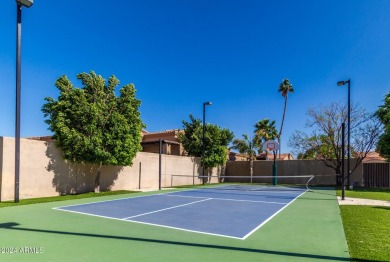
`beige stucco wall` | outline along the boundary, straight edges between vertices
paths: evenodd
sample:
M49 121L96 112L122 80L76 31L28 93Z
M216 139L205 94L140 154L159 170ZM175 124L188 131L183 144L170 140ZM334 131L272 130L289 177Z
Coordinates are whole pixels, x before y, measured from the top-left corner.
M20 199L71 194L94 191L94 182L97 166L80 164L72 164L63 160L61 151L57 148L53 142L48 142L25 139L21 139L20 163L20 189L19 191ZM140 185L142 189L158 189L159 185L158 181L159 171L159 154L139 152L134 160L132 166L103 166L102 169L100 182L101 190L138 190ZM14 153L15 139L6 137L0 137L0 201L13 200L14 196L15 168L14 170L15 157ZM199 169L199 162L196 158L168 155L162 155L161 163L162 165L162 187L169 187L171 184L171 175L176 175L197 176ZM183 177L179 179L174 179L175 185L189 184L193 179L188 177ZM213 175L220 174L221 170L215 168L209 172ZM197 185L202 182L199 178L194 179Z
M0 150L2 153L2 161L0 175L0 181L1 186L0 191L0 200L3 201L13 199L14 195L14 186L15 178L14 180L15 172L14 166L15 160L15 144L14 139L1 138L1 146Z
M0 137L0 203L1 201L2 182L2 172L3 166L2 168L3 162L3 137Z
M323 161L315 160L293 160L285 161L282 160L276 161L277 165L277 172L278 176L309 176L313 175L316 177L312 181L312 185L336 185L336 180L335 171L331 168L326 166ZM234 161L232 162L228 162L226 166L226 176L250 176L250 166L249 161ZM262 160L258 161L254 161L253 170L253 176L272 176L273 161L267 160L268 161ZM360 186L363 181L363 172L362 165L359 165L354 171L351 176L350 183L352 184L356 181ZM351 167L355 167L356 159L351 159Z
M21 139L20 172L20 186L19 195L21 199L88 192L94 190L94 180L97 166L69 163L63 160L61 151L51 142ZM158 189L159 163L159 154L139 152L134 160L132 166L103 166L100 180L101 190L130 190L145 189ZM163 154L161 159L162 187L170 187L172 181L174 186L194 184L201 184L202 180L197 177L202 171L198 159L190 157L167 155ZM278 161L278 176L316 175L313 184L332 185L336 183L334 171L326 166L321 161L309 160L292 160L288 161ZM0 137L0 201L14 200L15 154L15 138ZM226 167L206 170L205 174L215 176L219 175L238 176L249 176L249 161L227 162ZM271 176L273 161L254 161L254 176ZM361 166L352 174L351 183L355 182L362 183L362 170ZM213 178L210 182L218 182ZM354 159L350 166L354 166Z

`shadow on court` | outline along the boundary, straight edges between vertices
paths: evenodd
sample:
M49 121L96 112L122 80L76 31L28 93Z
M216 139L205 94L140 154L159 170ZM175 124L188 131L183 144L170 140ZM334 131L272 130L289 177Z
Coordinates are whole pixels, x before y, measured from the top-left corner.
M153 239L135 237L113 236L109 235L95 234L74 232L70 232L51 230L47 230L35 229L19 227L21 224L10 222L8 223L1 223L0 228L9 230L13 230L31 232L52 234L67 235L82 237L89 237L107 239L112 239L128 241L133 241L150 243L154 243L166 245L184 246L198 248L214 249L225 250L263 254L282 256L290 257L303 258L308 258L321 260L328 261L350 261L350 258L340 257L319 255L299 253L269 250L249 248L229 246L207 244L203 244L183 242L165 240ZM371 260L371 262L380 262L382 261L377 261Z

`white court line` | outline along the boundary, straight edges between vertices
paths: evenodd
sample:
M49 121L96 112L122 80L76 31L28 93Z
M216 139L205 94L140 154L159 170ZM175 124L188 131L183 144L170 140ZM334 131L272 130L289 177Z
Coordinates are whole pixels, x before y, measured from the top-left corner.
M146 215L156 213L163 211L172 209L185 206L191 205L197 203L207 201L212 199L210 198L206 198L208 199L205 199L188 203L171 207L162 209L149 212L133 216L124 218L122 219L125 220L130 219Z
M119 198L115 199L105 200L93 202L90 202L86 203L69 205L57 207L53 207L52 209L58 209L70 207L88 205L100 203L108 202L125 200L139 198L143 197L147 197L158 196L173 193L171 192L165 192L163 193L147 195L132 196L123 198ZM176 192L175 190L174 192Z
M247 200L231 199L225 198L208 198L214 200L231 201L243 202L258 203L274 204L278 204L285 205L288 203L278 202L265 201ZM170 194L172 195L165 195L167 196L172 197L176 197L193 198L206 198L204 197L187 196L183 195L176 195Z
M106 216L98 215L90 213L83 212L70 210L58 208L52 208L59 211L74 213L79 214L92 216L97 217L109 219L125 221L129 221L121 218L118 218Z
M189 232L193 233L197 233L209 235L221 237L223 237L235 239L244 240L243 238L226 235L213 233L201 231L192 230L181 228L169 226L164 225L156 224L134 220L122 220L124 221L136 223L148 225L160 227L172 229Z
M274 217L278 214L288 206L301 196L305 193L308 191L306 191L302 193L294 199L279 210L269 217L269 218L264 221L254 229L242 238L244 240L256 231L261 227L271 220Z
M221 191L224 192L251 192L255 193L270 194L290 194L296 192L305 192L308 190L294 190L296 191L288 190L246 190L228 189L216 189L215 192ZM201 190L203 189L198 189Z

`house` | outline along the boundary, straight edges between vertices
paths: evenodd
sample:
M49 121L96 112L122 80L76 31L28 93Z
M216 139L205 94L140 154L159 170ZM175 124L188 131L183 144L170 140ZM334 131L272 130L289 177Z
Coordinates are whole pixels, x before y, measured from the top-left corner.
M142 148L142 152L159 153L160 139L161 141L162 148L162 153L164 154L181 156L186 154L185 150L180 142L178 137L179 133L184 132L184 131L177 129L168 130L157 132L149 132L145 130L142 130L142 139L141 144ZM246 156L239 153L233 152L229 150L228 157L228 161L246 161L248 160ZM277 160L293 160L294 158L290 153L281 154L281 158L277 153ZM28 139L43 141L53 141L52 136L44 136L40 137L29 137ZM265 154L261 154L256 156L256 160L266 160ZM273 154L267 154L268 160L273 160Z
M294 158L292 154L290 153L281 153L280 156L278 152L276 155L276 160L294 160ZM274 155L272 154L266 153L268 154L263 153L256 156L256 160L272 160L274 159Z
M159 153L159 144L161 139L162 145L162 154L179 155L185 155L184 150L181 144L178 140L178 133L183 131L176 129L172 130L167 130L160 132L149 132L145 130L142 130L142 139L141 144L143 152ZM53 141L52 136L43 136L41 137L30 137L26 139L29 139L43 141Z
M166 130L161 132L149 132L145 130L142 130L142 140L141 144L143 152L159 153L160 139L162 146L162 153L172 155L185 155L184 149L182 145L178 139L178 134L183 131L180 131L177 129L170 130Z
M229 152L228 159L230 161L246 161L248 160L246 156L242 154L234 152ZM279 154L276 155L276 160L294 160L294 158L292 154L290 153L282 153L279 158ZM274 159L274 155L272 154L267 154L263 153L256 156L256 160L272 160Z
M379 153L372 151L371 153L370 151L362 162L365 163L383 163L387 162L385 158L381 157Z
M47 141L45 142L54 141L52 138L52 136L44 136L40 137L28 137L27 139L42 141Z
M246 161L248 160L246 156L242 154L230 151L229 150L228 157L228 161Z

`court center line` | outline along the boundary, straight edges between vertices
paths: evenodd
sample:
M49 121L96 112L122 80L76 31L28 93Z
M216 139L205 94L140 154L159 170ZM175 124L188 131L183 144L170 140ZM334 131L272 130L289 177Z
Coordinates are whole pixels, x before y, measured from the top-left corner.
M196 201L189 203L175 206L158 210L137 215L124 218L121 219L125 220L130 219L146 215L154 213L158 213L159 212L176 208L190 205L201 202L207 201L213 199L211 198L206 198L208 199L204 199L197 201Z
M225 198L208 198L208 200L224 200L229 201L246 202L258 203L275 204L286 205L288 202L287 203L281 202L263 201L249 200L247 200L231 199ZM179 195L175 195L171 194L173 195L167 195L165 196L173 197L177 197L194 198L206 198L204 197L189 196Z

